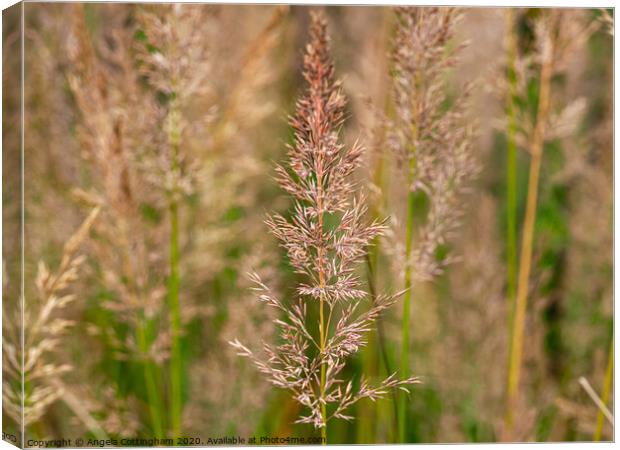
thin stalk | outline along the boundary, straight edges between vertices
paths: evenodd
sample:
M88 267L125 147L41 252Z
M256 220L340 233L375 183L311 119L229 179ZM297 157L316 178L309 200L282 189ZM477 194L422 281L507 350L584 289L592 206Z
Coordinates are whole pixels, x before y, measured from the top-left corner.
M168 302L170 318L171 339L170 386L171 418L171 429L173 438L179 437L181 425L182 405L182 384L183 372L180 339L181 329L180 306L179 294L180 288L179 265L179 240L178 207L176 188L170 197L169 204L170 234L170 252L169 257L170 271L168 287ZM171 168L174 173L179 171L178 157L180 138L179 129L176 122L178 113L174 98L171 102L169 140L171 151Z
M152 430L156 438L164 438L164 420L162 415L163 407L163 401L158 384L158 370L156 365L148 355L149 346L146 332L147 322L143 309L137 317L136 334L137 344L140 351L144 357L143 366L146 391ZM132 266L129 261L129 257L128 252L122 252L123 258L123 271L129 280L135 280L135 275ZM131 248L126 244L128 243L127 234L128 229L125 225L125 222L120 226L123 245L123 249ZM141 296L134 283L130 283L130 288L131 296L137 299L137 303L142 303Z
M612 426L614 423L614 419L612 414L601 399L585 377L581 376L578 381L580 385L586 392L592 401L598 408L600 412L602 412Z
M613 363L614 353L613 336L610 348L608 360L604 381L602 394L601 399L604 405L607 405L610 396L613 377ZM601 439L605 417L603 410L599 408L599 412L597 418L596 428L593 437L593 441L600 441Z
M368 341L362 355L362 359L363 373L370 377L378 375L380 352L386 358L384 345L379 334L380 322L381 318L377 318L377 329L369 330ZM356 427L357 437L357 443L375 443L377 410L378 406L377 402L367 402L367 404L360 408ZM367 250L365 258L366 262L366 277L370 293L371 305L375 305L376 297L375 284L377 275L374 269L377 265L379 253L380 240L377 236ZM378 218L378 208L373 208L373 217ZM381 161L376 164L382 166ZM377 166L377 172L380 170Z
M512 333L513 338L511 343L508 376L507 396L506 429L510 436L513 426L513 414L517 404L523 349L523 340L532 258L532 252L540 171L545 135L545 125L549 114L552 67L552 48L549 48L543 58L541 70L538 109L534 131L531 144L531 153L526 212L524 221L515 310Z
M356 422L356 434L357 438L356 443L361 444L370 444L375 442L377 422L377 402L366 401L357 405L358 416ZM378 330L374 329L368 332L368 339L362 355L362 373L369 377L373 377L377 376L379 369L378 365L379 361L378 334ZM369 269L370 262L367 257L367 279L369 284L371 283L370 278L375 275Z
M386 338L380 318L377 318L377 335L378 349L381 354L386 373L389 375L393 373L391 367L387 352L387 349L385 344ZM377 297L374 277L376 264L371 257L368 252L366 255L366 260L369 290L373 303L375 302ZM398 426L397 422L398 416L398 396L396 392L392 391L393 419L393 435L395 438L398 434Z
M506 131L507 147L506 192L507 215L506 244L507 288L507 294L510 305L510 320L512 321L516 291L517 279L517 162L517 151L516 136L517 126L515 98L517 87L516 67L517 47L514 31L514 11L510 8L506 8L506 44L508 64L507 70L508 88L508 93L506 107L508 123Z
M110 439L97 420L92 417L88 409L77 395L66 389L63 393L62 400L73 413L86 427L93 435L96 438L104 441ZM58 380L51 380L52 386L57 389L63 389L62 383Z
M147 350L148 348L144 320L144 318L140 318L137 328L138 345L141 352L145 355L144 364L144 376L148 403L152 429L156 438L163 438L164 434L162 424L162 418L160 413L161 409L161 403L159 400L159 390L157 384L156 368L153 362L147 356Z
M402 332L400 366L400 371L401 379L407 379L409 372L409 351L410 329L410 314L412 291L412 268L410 263L410 259L413 243L414 196L411 186L414 174L415 161L412 156L410 163L409 171L407 219L405 261L404 289L405 288L403 307ZM399 411L398 422L399 438L401 443L406 442L407 404L407 396L405 392L401 392L399 396Z
M324 301L321 296L320 303L320 349L321 355L324 351L325 347L325 337L324 314ZM321 407L321 412L323 419L324 425L321 429L322 445L326 445L327 441L327 418L326 405L323 401ZM321 373L320 388L321 398L323 398L325 394L325 386L326 368L325 363L321 363Z
M180 428L182 403L182 366L180 342L180 333L181 325L180 321L179 288L179 277L178 266L179 262L178 239L178 205L176 201L171 201L170 206L170 268L169 291L169 302L172 344L171 347L171 413L172 437L179 437Z
M376 325L378 329L370 331L367 345L363 353L363 373L372 376L378 374L380 356L382 356L388 376L392 373L389 369L384 339L381 333L381 317L377 317ZM376 438L378 402L369 402L360 412L360 416L357 422L357 443L376 443ZM366 250L366 273L373 306L376 300L376 293L377 273L375 269L378 265L378 261L381 250L381 239L377 236ZM374 167L373 182L382 191L384 183L384 159L383 144L385 140L385 131L382 127L382 132L378 140L376 160ZM372 215L373 219L380 219L382 194L373 204ZM394 397L394 408L397 408L397 401ZM394 418L395 422L399 416L395 414ZM394 421L393 426L397 426Z
M321 242L318 247L318 260L319 282L322 293L326 287L325 272L323 265L323 224L324 220L323 201L323 167L321 155L319 156L317 170L317 201L318 223L318 230ZM325 301L323 293L320 297L320 350L322 359L325 350L326 336L327 331L325 326L324 313L324 305ZM323 422L321 429L322 445L327 445L327 417L326 402L322 401L321 406L321 411ZM320 393L321 399L324 399L325 395L326 371L326 365L324 361L321 364ZM331 318L331 309L330 311L330 320Z

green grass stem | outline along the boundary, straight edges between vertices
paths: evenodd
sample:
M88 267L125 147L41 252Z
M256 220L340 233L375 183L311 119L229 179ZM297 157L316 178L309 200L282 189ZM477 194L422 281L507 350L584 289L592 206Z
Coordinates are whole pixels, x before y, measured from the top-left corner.
M164 438L163 424L161 412L162 406L160 395L160 390L157 385L157 369L154 362L148 356L148 347L144 319L143 317L138 323L137 332L138 345L144 356L144 375L147 398L152 430L156 438Z
M410 190L408 194L407 221L405 259L405 269L404 286L405 290L403 302L402 333L400 363L400 373L401 379L406 379L409 375L410 370L409 363L410 321L410 314L412 294L412 268L410 263L410 259L413 243L414 196L414 193ZM399 442L406 443L407 407L408 396L406 392L400 392L399 397L398 420ZM413 176L413 163L410 169L410 181Z
M514 23L514 11L508 7L506 11L507 58L508 62L507 75L509 89L506 104L507 119L506 140L507 156L506 179L506 198L507 212L506 221L507 225L506 232L506 255L507 277L507 294L510 305L511 317L513 313L517 282L517 153L516 134L517 130L515 97L517 89L516 65L517 49L513 27Z
M179 243L179 226L178 197L177 186L170 197L169 203L170 237L170 249L169 259L170 271L168 283L168 301L171 337L170 384L170 406L171 432L173 438L180 437L182 412L182 391L183 369L181 342L181 327L180 306ZM179 112L176 107L176 100L172 98L169 116L170 124L169 142L171 149L171 170L179 172L178 154L181 136L178 124L178 116Z

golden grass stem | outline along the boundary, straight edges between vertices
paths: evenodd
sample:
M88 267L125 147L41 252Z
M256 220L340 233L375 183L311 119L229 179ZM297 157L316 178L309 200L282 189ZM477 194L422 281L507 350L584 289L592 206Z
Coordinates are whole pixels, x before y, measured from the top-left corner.
M540 79L540 87L536 123L531 142L531 155L526 210L523 228L522 242L519 269L515 309L510 350L507 393L506 430L510 438L513 429L514 413L518 399L523 349L523 342L532 258L532 254L541 162L542 158L545 136L545 127L549 112L552 69L552 49L548 48L543 57ZM549 46L553 45L550 40Z
M614 353L613 336L610 347L607 365L601 398L603 405L607 405L610 397L611 389L613 378L613 365ZM601 440L605 416L603 410L599 408L599 412L597 418L596 428L593 437L593 441L599 441Z

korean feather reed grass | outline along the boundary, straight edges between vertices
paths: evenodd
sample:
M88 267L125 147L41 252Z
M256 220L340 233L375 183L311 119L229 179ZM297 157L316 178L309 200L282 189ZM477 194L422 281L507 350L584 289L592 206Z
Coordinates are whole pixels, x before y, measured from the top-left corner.
M136 333L124 342L125 350L143 365L151 429L156 437L164 437L168 427L174 437L180 434L183 394L182 387L184 364L181 348L182 326L179 300L180 292L179 206L193 190L196 166L184 150L187 122L183 113L189 99L203 98L210 85L203 82L209 72L205 46L198 25L211 9L177 6L135 8L138 31L122 24L109 34L101 47L95 48L86 31L83 5L75 5L73 32L69 40L69 54L72 64L68 79L81 114L80 133L87 157L101 181L100 194L81 194L104 204L106 214L99 230L103 238L98 251L98 260L103 269L104 283L116 293L119 301L108 302L108 307ZM160 226L143 213L144 204L162 205L168 212L168 227ZM166 424L163 385L169 377L170 425ZM160 365L169 358L170 377L163 375ZM179 55L180 49L191 51L191 59ZM168 264L159 253L168 247ZM124 24L125 14L117 14L118 23ZM159 280L168 275L165 288ZM162 323L167 316L169 322L167 326ZM167 308L163 303L165 289Z
M347 412L348 408L363 398L377 399L383 396L392 388L401 388L417 382L417 378L409 377L398 380L395 373L373 388L363 379L355 390L352 382L339 379L348 358L366 344L365 335L381 312L396 302L396 296L377 297L371 309L358 313L362 300L367 297L355 272L355 265L364 257L368 243L383 231L382 223L364 224L366 209L362 198L353 198L355 186L348 179L359 165L362 149L358 144L349 148L338 142L338 132L343 123L345 102L340 83L334 79L334 67L329 55L326 18L320 13L312 13L309 43L306 48L303 73L308 88L297 104L297 111L291 122L295 135L295 143L288 148L289 165L276 167L280 186L296 200L291 221L277 214L266 220L270 230L281 242L295 271L306 280L296 287L298 301L291 305L282 302L255 276L260 300L279 311L285 318L276 320L282 343L274 346L265 344L263 348L264 356L258 355L237 340L231 342L241 356L249 357L273 385L290 391L297 402L308 410L296 422L310 424L321 431L323 443L327 443L327 425L330 419L354 419ZM320 315L318 324L309 317L309 309L316 309Z
M391 147L405 177L407 190L407 206L404 254L398 259L404 273L404 290L400 363L400 376L405 380L410 370L411 305L415 281L428 281L437 277L451 260L449 256L438 256L439 250L455 232L462 212L458 206L458 199L477 170L471 143L472 129L465 119L464 113L467 103L469 87L463 88L464 94L455 99L449 98L446 82L446 75L455 62L462 45L451 46L459 14L454 8L412 8L397 8L397 22L392 54L393 68L392 84L395 107L394 117L390 125ZM399 399L398 424L400 442L407 442L407 398L401 394ZM429 207L423 222L416 221L415 216L420 213L416 203L421 194L428 199ZM416 231L414 223L420 224Z
M137 84L133 78L133 64L129 55L125 50L131 43L130 35L118 31L110 37L111 49L108 57L123 69L119 75L98 59L93 45L86 29L84 5L76 5L72 12L72 28L68 43L68 54L72 65L67 77L80 114L79 131L82 144L88 151L84 154L92 166L101 186L97 193L82 193L86 200L104 205L104 214L98 228L100 239L95 248L104 284L118 296L106 305L120 320L131 326L134 335L122 344L124 351L142 363L144 374L151 428L156 437L164 437L160 372L154 357L154 342L146 335L154 316L161 311L160 295L156 294L158 287L149 283L149 275L160 271L147 262L146 254L151 236L140 215L136 182L137 173L127 144L132 140L125 124L132 106L138 102ZM136 119L145 117L137 114Z
M138 20L146 37L140 56L143 63L142 72L156 93L165 97L159 109L164 135L156 149L156 156L165 181L164 187L169 221L169 243L167 295L171 347L170 364L170 421L171 435L175 438L180 437L183 403L184 359L181 346L182 326L180 296L180 236L179 210L182 199L194 191L196 169L187 153L183 151L183 136L188 124L183 112L188 102L195 96L203 96L210 86L206 81L211 64L208 55L208 49L199 25L211 11L207 8L198 8L186 5L168 5L155 8L140 9Z
M530 294L530 280L533 257L533 248L540 176L544 146L546 141L570 136L578 125L583 107L583 99L578 99L555 114L553 110L552 80L554 76L562 72L568 60L586 40L593 30L593 23L587 24L577 11L559 10L542 11L534 25L536 44L534 51L533 60L539 70L538 81L538 95L534 120L522 115L519 119L524 130L532 130L525 136L529 146L530 161L525 214L522 230L517 287L511 334L507 387L505 427L506 439L512 440L515 416L519 412L520 395L521 369L523 354L527 307Z
M302 439L323 436L328 444L600 440L613 438L613 302L613 13L612 9L326 7L316 15L304 6L28 2L3 12L4 79L3 98L3 344L4 438L47 440L77 437L105 440L171 438L175 444L211 445L213 437L238 436ZM17 89L23 61L24 91ZM291 111L289 122L281 120L281 111Z
M545 128L550 106L550 87L553 63L554 43L550 29L546 27L539 29L546 34L539 36L542 40L540 49L541 63L540 82L537 118L531 145L531 159L528 183L528 191L526 211L523 228L521 255L514 316L514 329L512 334L509 369L507 395L508 400L506 423L510 434L513 422L513 415L516 409L517 393L519 383L526 309L532 256L532 248L539 178L544 139Z
M69 64L66 73L78 114L78 134L85 159L89 162L95 188L77 193L84 202L103 205L103 219L97 224L98 239L94 246L101 286L110 294L102 306L112 312L119 326L98 332L113 339L116 357L143 367L144 378L133 394L142 400L149 419L144 421L155 437L179 436L189 420L183 412L190 393L185 329L198 311L203 315L208 307L195 302L182 305L181 297L191 299L195 291L233 263L225 255L242 227L258 222L253 215L233 225L222 219L231 208L247 208L259 195L253 182L262 174L263 165L254 143L247 141L272 107L263 89L275 77L275 66L268 63L288 9L276 7L263 29L241 58L241 73L229 76L230 93L221 94L212 90L229 68L214 70L211 60L218 48L208 34L219 29L213 18L219 17L220 8L185 5L154 5L102 10L114 24L97 40L87 32L85 6L77 5L71 10L72 26L67 42ZM188 226L200 227L192 253L186 231ZM180 290L181 272L208 274L184 277L185 291ZM208 213L197 216L190 198ZM234 166L234 174L222 178L218 173ZM242 155L227 148L248 148ZM208 113L196 121L196 111ZM133 332L123 333L124 326Z
M65 243L59 265L55 270L51 270L45 262L39 261L35 282L36 300L29 298L24 304L24 340L22 348L21 318L10 318L14 328L3 332L3 392L4 409L17 423L23 421L25 427L37 422L42 418L52 404L63 397L64 391L63 375L72 370L72 365L58 362L57 356L60 351L63 337L74 322L61 317L67 307L78 299L71 291L72 286L79 278L79 273L86 256L78 254L82 244L87 239L91 228L100 212L100 207L95 207L79 227Z

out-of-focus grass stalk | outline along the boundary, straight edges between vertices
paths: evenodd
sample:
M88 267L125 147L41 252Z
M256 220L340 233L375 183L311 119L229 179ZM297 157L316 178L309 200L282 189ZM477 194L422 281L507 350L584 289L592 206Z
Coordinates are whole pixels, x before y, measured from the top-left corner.
M377 330L370 334L363 360L363 374L377 374L379 370L379 360L381 356L387 375L392 373L385 343L385 337L382 331L381 318L377 318ZM357 421L357 443L376 443L377 419L379 415L377 411L379 406L377 402L372 402L362 410L362 414ZM366 272L369 290L373 305L377 297L377 270L381 246L381 239L377 236L368 250L366 257ZM385 137L385 129L378 140L379 153L374 167L373 182L383 193L386 155L382 150ZM377 220L381 220L381 200L385 197L381 194L372 205L372 217ZM398 416L397 405L398 397L395 393L392 399L394 408L393 425L393 437L397 438L398 430L397 420Z
M514 12L513 8L507 8L505 13L506 23L507 80L508 84L508 89L506 107L507 118L506 139L507 156L506 179L506 203L507 207L506 252L507 282L507 295L510 306L510 321L514 312L514 306L517 278L517 194L517 154L516 133L517 129L515 97L517 89L516 67L517 45L514 29Z
M540 172L545 136L545 127L548 117L550 106L550 96L552 69L553 40L549 38L548 42L544 45L541 64L540 84L536 122L531 143L531 155L526 209L523 230L517 289L515 309L510 350L507 393L506 430L510 438L512 432L514 416L514 410L517 405L523 349L523 341L532 258L532 252Z
M604 405L607 405L610 396L613 377L613 363L614 353L613 336L610 348L608 361L606 370L601 398ZM597 418L596 428L593 437L593 441L600 441L602 434L604 421L605 419L603 410L599 410Z
M363 373L369 375L376 375L379 371L379 360L383 355L387 375L391 375L384 341L381 332L381 318L377 318L377 329L370 332L367 346L363 354ZM381 126L376 142L376 157L373 170L372 181L380 193L372 204L371 209L372 219L381 220L381 216L384 187L385 163L386 152L384 151L386 134L385 126ZM377 417L377 411L379 406L377 402L369 402L367 407L363 408L357 422L357 443L376 443ZM378 281L378 261L381 250L381 237L376 237L368 249L366 260L366 272L371 299L374 305L376 298L376 289ZM388 35L391 15L384 14L382 35ZM386 110L389 109L389 96L386 96ZM396 421L397 415L392 418Z
M385 346L380 329L381 318L377 318L377 329L370 332L367 345L363 354L362 364L363 368L362 373L369 375L377 375L379 371L379 361L381 354L386 364L386 370L390 375ZM376 443L377 417L378 402L370 402L360 412L360 416L357 421L357 443ZM377 236L369 248L366 257L366 274L372 305L376 300L377 270L381 241ZM384 158L383 151L377 158L372 182L381 189L383 185ZM372 208L372 219L380 219L380 200L377 199Z
M216 124L211 132L212 144L210 148L210 153L219 152L227 145L226 140L227 139L231 123L238 121L243 115L239 113L239 107L247 101L246 91L243 89L252 84L251 80L255 78L260 61L267 56L266 54L273 49L274 44L269 43L276 29L283 26L283 22L289 17L290 7L287 5L280 5L275 8L269 21L261 33L251 44L244 56L243 61L238 70L239 75L239 79L233 86L229 94L225 105Z
M406 246L405 250L404 299L403 306L402 329L400 364L400 374L402 379L406 379L409 373L409 352L410 330L410 314L412 291L412 269L410 260L413 244L414 195L411 187L413 183L415 166L415 150L409 160L408 182L407 211ZM407 394L402 391L399 395L398 421L399 441L402 443L406 442L407 406Z
M370 444L376 442L377 412L377 406L376 402L366 402L367 404L357 408L359 412L356 422L356 444ZM376 375L379 370L379 364L378 330L373 330L369 333L367 345L362 356L362 373L371 376ZM372 261L376 259L376 249L370 249L366 259L366 274L369 285L374 284L376 275L374 268L376 265Z
M143 310L137 319L136 332L136 338L138 347L144 358L143 364L145 384L152 430L156 438L165 438L163 411L163 401L161 388L158 382L158 370L153 360L149 356L149 345L147 335L147 320ZM123 252L123 265L126 269L125 272L129 279L135 280L135 275L132 269L127 251ZM136 284L132 283L132 295L137 296ZM123 227L124 235L123 241L126 242L126 228Z
M160 391L157 386L156 368L153 361L149 359L147 353L148 349L145 326L145 321L143 317L138 320L137 331L138 347L144 355L144 372L148 403L152 429L155 437L160 438L164 437L163 425L161 413L161 404L159 396Z
M106 440L110 439L97 420L93 418L79 397L70 391L64 389L62 399L65 404L97 439ZM62 383L58 380L52 380L50 384L57 389L63 389Z
M180 431L181 411L182 407L181 402L182 367L180 343L180 330L179 277L178 266L179 262L178 241L178 205L176 201L170 202L170 268L169 291L169 301L172 338L171 355L171 408L172 436L177 438Z
M171 430L173 438L179 437L182 411L182 388L183 366L180 343L181 326L179 292L180 285L179 270L179 254L178 197L177 186L175 186L169 201L170 229L170 251L169 258L170 270L168 286L168 295L171 336L171 351L170 374ZM171 101L169 120L169 142L171 150L171 169L175 172L179 172L178 155L181 135L178 124L178 112L174 96Z
M369 347L370 343L367 346L367 350L372 350L372 354L367 354L364 360L365 365L365 369L369 367L378 369L378 360L380 355L382 357L385 370L388 375L393 373L391 367L389 360L388 351L385 344L386 339L381 322L377 319L377 327L376 332L373 336L373 347ZM358 420L358 443L366 443L366 441L360 442L360 437L367 438L373 437L375 439L371 440L366 439L368 443L376 443L376 430L378 403L373 401L369 406L361 411L367 415L362 415ZM374 305L377 298L376 283L376 269L378 252L369 252L366 256L366 267L368 279L369 291ZM398 395L393 392L392 399L393 412L392 429L392 439L396 439L398 435ZM371 429L364 434L364 425ZM373 365L366 366L366 361L370 361ZM363 423L365 418L368 423ZM377 239L377 245L381 242Z
M506 136L507 163L506 170L506 263L508 315L509 325L514 323L517 277L517 171L516 116L515 104L516 86L516 69L517 45L514 29L514 12L513 8L507 8L505 13L507 70L508 89L506 103L506 113L507 117ZM509 342L511 346L514 338L514 327L510 327L509 332ZM512 416L507 419L512 423ZM506 414L511 415L511 410Z

